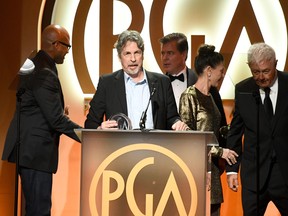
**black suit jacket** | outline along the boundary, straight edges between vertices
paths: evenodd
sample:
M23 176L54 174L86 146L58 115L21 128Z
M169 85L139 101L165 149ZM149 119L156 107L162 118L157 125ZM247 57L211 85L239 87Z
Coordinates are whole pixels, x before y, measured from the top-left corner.
M127 116L127 106L125 93L124 72L122 69L113 73L105 75L100 77L96 93L90 102L90 107L85 124L85 128L93 128L95 129L99 127L103 121L104 116L108 119L113 115L119 113L123 113ZM177 109L175 101L171 83L168 77L162 74L146 71L147 78L150 91L151 93L153 88L156 88L156 92L151 99L153 117L154 129L170 130L172 126L176 121L180 119Z
M56 173L58 162L58 156L59 136L63 133L76 140L80 141L72 129L76 128L80 128L80 126L72 122L64 113L64 102L60 82L58 77L55 62L43 51L39 51L36 56L32 60L35 66L34 70L31 74L20 76L20 89L26 89L22 96L20 122L20 138L19 165L25 167L38 170ZM17 111L16 111L9 127L5 143L2 159L15 162L15 145L17 141Z
M227 140L227 147L236 151L239 155L238 163L232 166L227 166L225 171L229 172L233 171L238 172L241 161L241 178L242 186L251 190L256 191L256 154L257 132L257 101L259 97L255 92L259 92L259 89L252 77L251 77L236 85L235 92L235 110ZM260 191L268 177L269 171L271 164L273 148L274 148L281 172L288 186L288 174L287 170L288 164L288 87L288 74L278 71L278 92L276 108L272 122L269 122L260 98L259 113L259 127L260 165L259 169L260 173ZM242 135L244 135L244 144L242 149Z

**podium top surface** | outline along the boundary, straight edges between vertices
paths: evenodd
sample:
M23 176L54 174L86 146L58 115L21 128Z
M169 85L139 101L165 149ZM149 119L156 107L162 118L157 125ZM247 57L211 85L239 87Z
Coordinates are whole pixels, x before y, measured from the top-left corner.
M119 133L126 134L141 135L145 136L149 134L154 136L158 134L163 136L172 134L192 136L200 135L204 136L207 140L207 145L209 146L211 145L218 146L219 144L214 132L210 131L195 131L191 130L187 131L183 131L163 130L147 130L143 131L139 130L120 130L114 129L116 130L106 129L74 129L74 130L78 137L82 140L82 134L91 133L111 133L111 135L116 133L119 134Z

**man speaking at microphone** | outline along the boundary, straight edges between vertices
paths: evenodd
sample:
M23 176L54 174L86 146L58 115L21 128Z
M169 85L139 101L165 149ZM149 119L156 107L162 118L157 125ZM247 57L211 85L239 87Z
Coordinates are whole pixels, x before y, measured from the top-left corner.
M98 129L103 129L116 128L118 125L115 120L109 120L109 118L116 114L122 113L128 116L131 121L132 129L139 129L143 122L142 114L147 115L144 119L145 129L178 130L187 130L188 126L180 120L177 110L171 83L168 77L160 73L150 72L143 68L144 50L144 43L142 38L138 32L133 30L126 30L120 34L115 44L122 69L107 75L101 76L98 85L97 90L90 103L90 107L85 124L85 128ZM104 115L106 119L104 122Z

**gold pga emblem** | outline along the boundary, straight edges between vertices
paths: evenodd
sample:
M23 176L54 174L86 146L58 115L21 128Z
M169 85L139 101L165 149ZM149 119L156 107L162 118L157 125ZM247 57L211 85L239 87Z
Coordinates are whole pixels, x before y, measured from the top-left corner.
M100 165L97 169L92 179L89 192L89 203L91 215L96 216L100 215L103 216L109 215L111 202L121 199L124 200L126 195L125 205L127 205L133 215L142 216L161 216L167 206L168 199L172 198L180 216L190 216L195 215L198 201L197 194L197 190L194 178L189 168L179 156L166 148L154 144L140 143L126 146L110 154ZM185 191L190 190L190 201L186 211L183 199L179 188L182 185L177 182L175 175L175 167L169 171L168 178L161 180L165 182L164 185L163 190L157 199L159 201L154 208L155 202L156 196L150 190L147 194L145 191L144 205L144 209L141 210L135 197L136 182L140 175L152 165L157 166L157 155L163 157L163 156L173 161L186 178L188 187L185 187ZM130 161L126 166L132 166L125 178L116 170L109 170L108 166L122 156L128 154L139 154L140 151L155 153L154 155L143 157L137 161ZM146 189L141 183L141 192ZM100 193L100 200L96 193ZM102 186L99 187L99 184L102 180ZM150 176L145 176L145 179L152 177ZM114 187L110 186L114 183ZM153 208L155 211L153 214Z

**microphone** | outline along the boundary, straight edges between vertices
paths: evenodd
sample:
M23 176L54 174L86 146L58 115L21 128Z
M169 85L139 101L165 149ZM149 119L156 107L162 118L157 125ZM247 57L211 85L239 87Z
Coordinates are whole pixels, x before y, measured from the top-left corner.
M148 103L146 108L143 112L141 116L139 124L141 132L142 131L145 129L145 125L147 116L147 112L149 107L149 105L151 101L152 96L155 94L156 90L155 86L152 90Z

